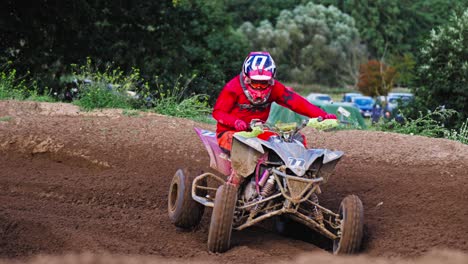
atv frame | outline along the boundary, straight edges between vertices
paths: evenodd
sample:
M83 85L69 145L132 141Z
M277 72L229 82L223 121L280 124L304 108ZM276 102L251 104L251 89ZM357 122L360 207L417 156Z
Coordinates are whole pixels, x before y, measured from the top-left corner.
M203 129L194 128L203 142L210 156L210 167L227 176L231 174L232 166L236 167L236 172L248 180L255 181L258 187L259 175L259 160L272 165L268 171L269 178L274 181L277 192L255 201L246 201L240 192L245 190L232 190L231 186L221 177L209 172L197 176L187 175L191 180L180 178L178 182L185 181L190 190L185 190L185 196L181 196L180 188L173 187L175 181L171 184L169 200L169 215L176 226L189 228L198 224L201 219L194 219L191 223L183 225L177 225L177 215L171 214L171 207L176 208L176 196L182 199L191 198L192 206L186 206L183 210L194 215L200 215L201 207L213 207L213 212L208 243L209 250L213 252L223 252L229 249L231 229L242 230L273 217L282 215L304 225L328 238L333 241L333 254L358 252L361 244L363 232L363 208L362 203L356 195L350 195L343 199L338 214L318 204L318 196L321 192L320 185L327 182L337 163L343 155L342 151L319 150L313 155L318 155L317 162L311 164L308 177L299 177L291 174L291 169L279 162L268 161L262 147L254 144L248 139L234 135L231 157L225 154L218 145L214 133ZM228 226L221 230L213 222L225 221ZM180 169L176 175L186 177ZM179 190L177 195L171 195L175 189ZM220 242L218 237L228 237ZM218 197L224 201L217 201ZM241 161L235 158L242 157ZM208 187L207 182L212 183Z

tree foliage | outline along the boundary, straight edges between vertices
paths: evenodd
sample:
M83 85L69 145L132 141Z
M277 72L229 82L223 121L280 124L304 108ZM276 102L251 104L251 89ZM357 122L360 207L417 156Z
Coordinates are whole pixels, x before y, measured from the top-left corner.
M122 1L100 0L55 1L41 0L31 2L23 0L3 0L0 9L0 26L1 38L0 60L13 60L13 67L23 71L29 69L32 73L39 74L42 80L50 80L50 86L69 70L68 66L73 63L83 64L88 56L96 61L113 62L124 70L129 71L134 67L141 69L142 76L149 80L158 75L161 81L169 85L175 81L181 74L189 78L196 76L187 92L214 93L229 78L236 73L247 51L242 36L233 30L230 17L226 15L223 3L219 1L185 0L175 1L164 0L160 1Z
M397 74L395 67L388 66L381 62L376 60L371 60L366 63L361 65L360 70L359 80L358 87L359 91L366 95L374 97L375 96L386 96L391 90L393 88L394 80Z
M468 79L468 9L461 15L454 15L447 24L439 27L431 32L430 37L426 42L418 55L419 63L417 70L416 88L414 90L416 96L421 107L425 108L434 109L442 105L446 108L457 110L460 114L459 118L453 121L452 126L456 126L468 117Z
M320 3L326 5L333 5L354 18L358 29L369 50L371 57L376 58L381 58L387 48L389 54L396 55L402 55L406 53L415 53L422 40L426 37L427 33L434 27L445 23L446 17L455 12L468 8L468 2L464 0L401 0L397 1L389 0L317 0L316 3Z
M414 56L410 53L406 53L402 55L392 55L389 60L389 64L393 66L398 74L396 75L395 80L395 85L400 86L411 87L414 77L414 73L416 62Z
M21 77L29 70L32 78L37 77L39 87L58 87L60 78L70 72L69 66L74 63L83 65L89 56L105 69L110 61L128 73L133 67L141 69L141 76L147 80L154 80L156 75L160 84L169 87L182 77L191 80L186 93L209 93L215 97L224 82L239 72L243 58L253 49L267 49L274 55L279 68L279 78L306 83L315 82L328 85L347 83L357 84L359 73L358 68L364 53L363 45L367 45L370 58L380 58L387 51L385 61L396 68L399 74L395 82L402 85L410 85L412 81L413 56L418 50L422 39L428 36L431 28L445 23L448 15L468 8L468 0L450 0L314 0L315 5L306 0L260 0L256 1L238 0L215 1L193 0L130 1L90 0L61 1L41 0L34 1L18 0L0 0L0 66L11 60L11 65ZM323 3L328 8L318 6Z
M268 50L277 62L279 77L289 81L294 81L302 83L309 83L314 82L329 85L337 85L345 82L355 83L359 64L364 53L361 46L358 32L351 17L341 12L334 6L327 7L311 3L300 5L292 10L283 10L277 19L275 26L268 20L263 20L257 28L250 22L244 23L239 29L250 41L253 50Z
M298 5L305 4L311 0L258 0L254 1L250 0L226 0L226 6L227 10L233 17L234 25L239 26L245 22L250 22L257 26L262 20L275 21L282 10L288 9L292 9Z

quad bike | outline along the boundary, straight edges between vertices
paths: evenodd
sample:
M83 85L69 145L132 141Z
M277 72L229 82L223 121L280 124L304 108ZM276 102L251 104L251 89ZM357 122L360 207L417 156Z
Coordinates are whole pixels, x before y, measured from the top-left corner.
M208 250L212 252L224 252L229 250L232 230L241 230L273 217L292 220L300 223L332 240L334 254L347 254L356 253L360 248L363 235L363 205L357 195L349 195L342 200L338 214L318 204L318 196L321 192L320 185L327 182L344 152L324 149L307 149L302 142L299 131L307 125L314 124L305 120L302 124L290 123L281 124L271 127L255 120L251 124L252 132L239 132L234 135L230 156L221 150L217 143L214 132L196 128L196 132L203 142L210 156L210 166L226 176L230 175L233 168L244 179L238 188L215 174L207 172L197 176L191 174L187 169L177 171L171 183L168 198L168 210L171 221L179 228L191 229L200 223L205 207L213 207L208 238ZM314 123L320 125L319 120Z

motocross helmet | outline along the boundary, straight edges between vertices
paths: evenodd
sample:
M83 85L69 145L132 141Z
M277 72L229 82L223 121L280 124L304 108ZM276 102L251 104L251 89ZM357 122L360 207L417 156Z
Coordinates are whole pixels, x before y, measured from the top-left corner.
M272 90L274 83L274 79L276 72L276 66L272 57L268 52L251 52L243 62L241 83L245 94L251 103L255 105L258 105L266 103Z

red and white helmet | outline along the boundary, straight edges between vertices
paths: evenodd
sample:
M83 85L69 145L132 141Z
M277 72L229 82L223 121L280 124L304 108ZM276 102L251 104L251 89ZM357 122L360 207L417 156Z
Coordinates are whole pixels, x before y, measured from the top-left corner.
M243 85L244 92L251 103L256 105L265 103L268 99L270 95L272 88L274 84L274 79L276 72L276 66L272 57L268 52L251 52L244 61L242 69Z

